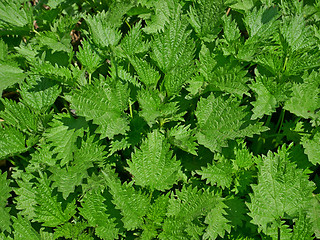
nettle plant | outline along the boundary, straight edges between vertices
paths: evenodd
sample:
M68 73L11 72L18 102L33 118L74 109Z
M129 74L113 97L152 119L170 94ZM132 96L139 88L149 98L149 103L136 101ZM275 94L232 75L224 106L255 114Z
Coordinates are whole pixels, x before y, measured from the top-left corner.
M290 239L300 240L320 238L320 71L320 2L311 0L301 1L281 0L120 0L41 0L37 1L1 0L0 5L0 124L0 239L169 239Z

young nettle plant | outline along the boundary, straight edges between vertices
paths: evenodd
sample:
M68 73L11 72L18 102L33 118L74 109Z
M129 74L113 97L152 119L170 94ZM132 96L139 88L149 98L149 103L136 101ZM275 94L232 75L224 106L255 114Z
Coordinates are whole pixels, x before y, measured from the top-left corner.
M270 1L174 0L50 1L1 0L0 8L0 147L0 239L239 239L320 239L320 131L320 61L320 6L318 1Z

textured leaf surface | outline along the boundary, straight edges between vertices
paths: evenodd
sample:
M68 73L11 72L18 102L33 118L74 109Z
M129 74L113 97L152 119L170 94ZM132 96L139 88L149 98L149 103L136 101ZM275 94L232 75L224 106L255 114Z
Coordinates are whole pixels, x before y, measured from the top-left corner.
M142 144L139 151L137 148L132 156L131 161L128 161L128 170L134 177L135 184L152 189L156 189L162 191L167 189L171 187L177 181L178 177L178 172L180 169L180 162L175 158L170 150L170 146L167 142L164 136L158 131L153 131L152 133L148 134L147 138Z
M6 64L0 63L0 92L1 94L3 90L17 83L20 83L25 77L23 70L15 66L13 66Z
M36 195L36 199L37 205L35 206L36 218L37 221L42 222L44 226L55 227L68 221L72 217L75 212L75 207L74 203L67 203L65 208L63 211L61 204L58 200L57 196L53 196L52 188L51 190L50 186L50 182L44 174L43 178L38 178L39 183L37 186Z
M258 185L252 185L253 193L250 197L252 202L247 204L250 211L249 215L252 217L252 223L257 224L262 230L267 231L269 224L280 218L286 218L286 216L294 218L301 210L308 209L308 205L312 198L312 192L314 189L314 184L308 181L308 175L301 170L296 168L295 164L290 161L288 149L284 147L278 150L278 152L274 154L269 152L267 156L263 158L263 163L259 166Z
M118 81L114 86L97 81L94 85L87 86L77 91L70 97L72 105L76 112L76 114L86 117L87 120L93 120L93 122L99 126L96 131L101 134L101 138L107 137L112 139L116 134L125 134L125 132L129 130L129 123L126 114L123 112L128 108L129 92L128 86Z
M143 218L146 214L150 206L150 200L147 195L146 195L140 191L136 191L132 185L127 183L121 184L119 180L115 178L114 173L110 170L103 173L111 194L113 198L113 203L115 204L116 208L120 210L123 217L122 221L126 229L131 230L141 227L143 222Z
M221 158L218 162L213 162L213 164L201 169L201 170L197 171L196 170L197 174L201 175L201 178L207 180L207 183L210 183L211 185L215 185L215 184L223 189L225 188L229 188L231 185L233 178L232 174L233 172L233 167L231 162L232 161Z
M214 41L221 28L219 26L221 23L221 19L224 13L224 2L219 0L211 1L213 0L199 0L195 2L199 5L195 7L190 7L190 13L189 11L190 18L190 22L196 32L199 36L199 38L205 41L210 42ZM210 16L216 16L213 18Z
M226 99L222 97L216 97L212 94L207 98L202 98L199 102L195 113L198 121L198 132L196 136L199 143L210 149L212 151L220 151L222 147L227 147L227 140L247 136L251 136L266 130L266 127L263 127L261 123L255 123L249 120L249 112L246 112L245 107L239 106L241 104L235 99L230 97Z
M0 131L0 157L1 159L6 157L7 156L12 155L23 152L27 149L26 148L25 142L26 138L24 134L17 129L13 127L8 127L2 128L1 126Z
M58 154L56 158L62 159L61 164L62 166L72 160L73 152L77 149L76 142L78 137L82 137L84 134L84 132L88 127L87 123L84 118L80 117L81 118L76 119L67 114L60 114L56 115L52 123L51 122L51 127L45 134L48 141L55 147L53 151Z
M309 161L313 164L315 165L318 163L320 163L320 134L318 131L312 138L312 139L305 137L302 138L302 144L305 149L304 151L308 156Z
M35 77L34 78L28 79L27 80L25 84L20 85L21 89L20 93L22 97L24 103L30 107L36 110L43 111L47 110L55 101L59 95L61 91L61 90L57 84L51 80L50 79Z
M10 224L11 226L10 217L11 219L9 212L10 209L6 207L8 203L8 198L11 196L10 191L11 193L11 189L9 186L9 182L7 179L7 173L2 173L0 170L0 193L1 191L0 200L0 212L1 216L0 221L0 228L3 232L6 230L10 232Z
M13 218L13 226L15 230L14 233L14 239L18 239L35 240L41 240L41 237L31 225L30 221L20 215L18 215L18 218Z
M5 108L5 110L1 112L0 113L0 117L5 121L3 122L7 124L15 127L24 132L32 133L37 132L38 124L38 120L36 114L23 104L7 99L1 99L2 102ZM18 112L19 114L16 113Z
M88 222L90 226L95 227L96 234L103 239L116 239L118 235L118 229L115 223L113 218L112 220L107 212L107 207L104 202L105 200L101 193L97 191L91 191L86 194L82 204L82 208L80 208L80 213Z

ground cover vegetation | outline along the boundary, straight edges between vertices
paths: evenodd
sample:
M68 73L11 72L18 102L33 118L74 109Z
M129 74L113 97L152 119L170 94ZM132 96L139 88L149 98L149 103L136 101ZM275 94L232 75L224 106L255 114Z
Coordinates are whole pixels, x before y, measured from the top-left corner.
M320 60L320 1L262 0L69 0L41 0L35 1L13 0L0 0L0 134L0 239L169 239L283 239L299 240L320 238Z

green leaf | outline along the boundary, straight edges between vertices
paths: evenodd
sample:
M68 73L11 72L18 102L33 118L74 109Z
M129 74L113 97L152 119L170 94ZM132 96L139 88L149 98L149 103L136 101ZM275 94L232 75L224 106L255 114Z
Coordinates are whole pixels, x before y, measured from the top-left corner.
M22 215L26 218L31 221L31 220L35 219L36 215L35 211L35 207L37 203L36 198L36 194L34 180L34 176L30 174L23 174L21 179L16 179L16 180L18 187L14 188L13 189L17 197L15 197L16 207L19 211L20 210Z
M82 146L74 152L74 159L69 165L62 168L59 165L51 167L50 170L53 174L50 177L54 182L52 186L57 187L60 192L62 192L63 197L66 199L68 198L69 194L74 192L76 187L81 185L83 182L83 180L89 177L87 170L92 167L93 167L93 163L102 163L104 158L104 154L103 147L100 147L97 142L93 142L93 137L89 137L85 142L82 142Z
M73 156L73 152L77 149L76 140L77 142L78 137L83 137L84 133L88 128L88 124L82 116L76 119L69 115L70 114L56 114L50 126L47 130L44 135L46 137L47 141L51 143L51 145L55 147L53 150L54 153L57 153L57 159L61 159L61 167L67 163L72 160Z
M301 140L302 146L303 144L305 154L307 154L308 158L311 163L315 165L318 163L320 164L320 132L316 132L316 134L311 138L304 136Z
M128 171L135 177L133 177L135 184L152 189L156 189L162 191L171 188L173 184L177 181L178 177L178 173L180 169L180 163L175 157L170 149L170 145L165 138L159 131L155 130L147 135L147 139L141 144L140 150L136 149L134 153L132 154L131 161L128 161Z
M179 93L183 86L185 82L187 82L191 77L194 72L195 68L193 66L189 65L189 66L180 67L176 67L166 74L163 80L163 84L165 88L167 93L170 97L174 95Z
M152 1L152 5L154 12L146 21L147 26L145 26L142 30L148 34L153 34L158 32L163 31L165 24L170 21L170 18L175 15L178 10L179 13L181 5L180 7L180 3L174 0L168 0L164 1Z
M163 222L166 217L167 209L169 201L169 198L167 193L166 195L162 195L156 199L152 205L151 206L148 212L146 217L145 224L142 228L143 230L141 237L141 239L152 239L158 236L158 229L159 231L162 227Z
M49 79L38 77L27 78L26 83L19 84L21 89L20 93L23 99L23 103L32 108L39 111L46 111L54 103L62 91L56 83Z
M90 15L85 16L85 19L89 27L91 37L96 45L100 48L103 49L110 47L113 47L117 45L121 38L121 34L117 29L117 28L109 24L108 23L108 14L104 11L92 16Z
M141 29L141 22L138 22L138 23L134 25L128 33L121 41L120 46L123 51L124 54L130 57L132 57L136 54L147 52L149 48L149 42L146 42L142 39L144 38L143 33Z
M31 30L33 19L32 13L33 9L30 6L26 1L23 1L25 6L21 8L21 1L12 1L4 0L0 2L0 35L6 34L7 33L11 33L11 31L16 31L17 33L20 31L27 31Z
M304 81L303 83L294 83L292 87L292 92L291 96L285 103L284 108L294 114L300 117L307 118L315 119L320 117L320 115L315 113L319 110L320 104L320 96L319 98L320 91L318 78L320 74L313 72L309 76L303 75Z
M147 213L150 206L150 200L148 196L140 191L135 190L131 183L124 183L123 185L111 170L107 170L102 172L109 188L110 192L113 197L113 203L115 204L116 208L120 210L123 217L122 220L124 227L128 230L133 230L139 228L143 225L143 218Z
M10 226L11 226L10 217L11 219L9 212L10 209L6 207L8 204L8 198L11 196L10 191L11 193L11 189L9 186L9 180L7 180L7 173L2 173L0 169L0 193L1 191L0 200L0 216L1 214L0 223L0 229L2 232L6 231L10 232L11 231Z
M14 238L15 239L35 240L41 240L41 238L39 234L37 232L31 225L30 221L28 219L24 218L20 215L19 214L17 218L13 218Z
M319 194L312 196L315 198L313 198L310 211L309 210L308 215L311 221L315 235L318 239L320 236L320 196Z
M2 159L8 156L10 156L21 153L27 150L26 143L26 136L21 132L17 129L13 127L6 126L5 128L1 127L0 128L0 159Z
M38 182L36 190L36 197L35 199L37 203L35 207L35 211L36 215L35 219L39 222L43 222L43 226L53 227L57 227L57 226L66 222L75 214L75 202L65 203L65 207L66 208L62 209L62 203L59 201L57 196L53 195L53 190L50 186L50 182L45 174L41 174L41 178L37 178Z
M93 123L99 126L96 132L101 134L101 138L107 137L111 139L116 135L121 134L125 134L129 129L128 115L124 112L129 106L128 102L130 94L127 84L124 84L119 81L115 83L107 83L100 81L96 81L93 85L85 86L80 89L75 91L72 96L67 96L70 100L72 108L75 109L76 114L82 116L86 117L87 120L93 120Z
M168 73L173 70L177 67L185 67L189 66L192 62L195 49L194 43L189 36L191 32L186 28L188 27L187 20L183 17L176 15L166 26L163 32L156 35L151 43L151 50L152 48L151 58L155 61L163 73Z
M283 42L284 40L283 46L286 51L290 53L294 52L314 46L316 43L314 36L313 30L308 26L305 26L305 22L303 16L301 15L297 15L290 17L284 18L283 26L280 29L281 35L283 38Z
M22 82L25 77L23 70L18 67L6 64L0 63L0 80L1 78L0 85L0 92L1 94L3 90L17 83L18 83Z
M278 102L276 98L265 86L262 82L263 81L256 80L256 82L253 82L250 86L251 89L257 94L256 101L255 101L251 103L254 107L252 111L253 111L253 114L251 118L253 120L258 118L262 118L265 115L270 115L274 112L276 111L276 107L278 107Z
M153 68L148 62L140 58L135 57L131 57L133 58L130 58L130 62L133 66L137 73L140 81L145 84L146 87L150 87L154 89L156 88L157 84L161 77L158 71Z
M233 166L231 161L224 158L220 155L218 155L217 157L216 155L217 162L214 161L210 166L210 164L206 167L202 167L201 170L196 171L197 174L201 175L201 179L207 179L206 183L208 184L215 185L222 188L222 189L229 188L230 188L231 185L233 180Z
M259 166L258 183L257 185L252 185L253 193L250 197L252 202L247 204L250 211L249 216L252 217L252 223L256 224L260 229L266 233L272 229L271 223L275 223L275 228L281 219L291 218L298 218L300 211L304 211L309 209L312 198L312 193L314 189L314 184L308 180L309 177L303 170L297 169L295 164L290 161L289 156L289 150L285 145L276 153L268 152L267 156L264 156Z
M15 127L21 131L28 134L36 133L38 130L38 116L22 103L20 102L18 103L9 99L1 99L2 102L5 108L5 110L0 112L0 116L4 121L5 124L11 125Z
M143 117L150 127L156 123L162 125L167 122L174 121L183 121L182 116L187 113L179 111L179 107L177 102L171 101L173 102L165 102L163 94L155 90L148 90L142 89L138 92L138 96L137 96L139 104L142 110L138 114Z
M87 70L89 74L91 74L96 71L95 70L101 66L102 62L102 60L95 48L90 43L88 40L84 40L83 42L82 40L82 44L79 48L79 50L77 53L77 58L80 62Z
M98 237L108 240L112 240L118 238L118 233L119 229L116 226L115 219L111 218L108 212L107 205L104 203L106 199L102 195L98 190L92 190L94 191L87 192L81 204L82 207L79 209L80 213L88 222L89 226L95 227L95 232Z
M226 215L226 211L224 210L228 207L221 201L220 200L208 214L206 217L204 222L208 225L205 232L203 236L203 239L215 239L219 236L223 238L225 234L225 232L230 233L231 231L231 225L229 224L229 220L223 215Z
M222 22L222 17L225 13L224 1L220 0L214 0L216 1L208 0L197 0L194 7L190 7L189 14L190 19L190 23L201 40L208 42L213 42L221 30L220 26ZM213 19L212 16L216 16Z
M55 230L54 235L54 239L62 238L82 240L93 240L93 237L89 236L85 231L85 230L88 226L88 224L83 222L77 222L72 224L72 223L67 222L61 226L58 226Z
M60 37L58 33L54 32L46 31L48 32L41 32L41 34L38 38L39 43L47 48L52 50L52 53L59 52L59 51L69 53L72 51L72 46L70 43L70 35Z
M167 133L169 142L179 148L185 151L194 155L197 155L197 148L198 144L196 142L195 134L193 130L194 129L190 129L190 125L176 125L176 126L170 129Z
M244 106L240 106L240 102L236 99L231 97L228 98L216 97L211 93L210 96L206 98L201 98L195 112L198 122L198 132L196 135L198 142L213 151L221 151L221 147L227 147L227 140L235 139L240 137L251 136L267 130L267 128L262 126L262 123L250 121L250 113Z

